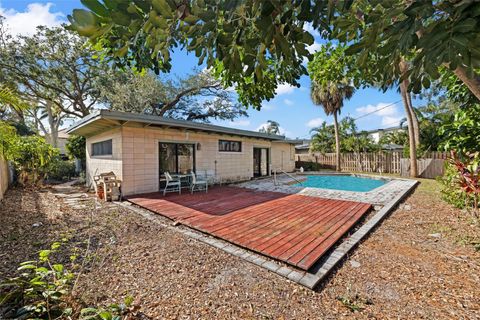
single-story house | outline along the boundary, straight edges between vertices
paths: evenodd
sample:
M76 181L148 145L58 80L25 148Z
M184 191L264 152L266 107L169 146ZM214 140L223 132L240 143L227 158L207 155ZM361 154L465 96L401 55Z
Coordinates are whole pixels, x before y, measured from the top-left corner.
M398 126L380 129L376 129L368 131L365 132L372 138L375 143L378 143L383 136L387 133L408 130L407 124L402 126Z
M295 139L295 146L296 154L309 154L310 152L310 148L311 140L309 139Z
M61 156L65 157L67 156L66 149L66 144L68 140L69 136L68 132L67 134L67 129L62 129L58 131L57 142L57 147ZM53 145L53 144L48 135L46 138L46 140L47 142ZM39 135L44 136L46 136L42 133Z
M86 170L87 182L90 186L94 176L106 172L113 171L122 181L122 193L126 195L160 191L163 172L185 174L193 171L200 175L205 174L223 182L229 182L247 180L256 177L271 175L273 170L295 171L295 152L294 143L283 136L231 128L189 121L170 119L156 116L105 110L99 110L73 124L66 133L86 136Z

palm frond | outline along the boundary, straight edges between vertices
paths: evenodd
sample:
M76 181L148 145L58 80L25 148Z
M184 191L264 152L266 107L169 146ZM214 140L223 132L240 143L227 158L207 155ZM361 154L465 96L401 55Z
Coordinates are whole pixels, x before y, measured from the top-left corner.
M19 97L15 91L8 87L4 86L0 86L0 108L1 110L9 108L19 111L21 110L25 110L28 108L28 104Z
M330 82L325 84L320 84L315 81L312 81L311 90L311 98L313 103L317 105L321 105L327 115L333 114L335 111L339 112L343 105L344 100L348 100L352 97L355 90L347 81L343 81L339 83L334 83Z

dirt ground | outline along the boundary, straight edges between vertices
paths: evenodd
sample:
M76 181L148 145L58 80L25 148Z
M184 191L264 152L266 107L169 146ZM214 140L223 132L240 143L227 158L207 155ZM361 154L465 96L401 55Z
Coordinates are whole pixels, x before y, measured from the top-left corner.
M15 189L9 190L0 206L0 281L12 275L19 263L34 257L37 251L64 237L70 238L68 246L75 248L81 253L87 248L86 241L90 239L90 256L75 292L87 304L96 303L105 304L132 295L141 306L140 311L151 319L357 319L410 319L414 318L437 319L480 319L480 225L471 215L452 208L440 200L437 182L425 180L409 198L368 237L334 273L315 291L311 291L268 271L154 223L126 209L115 206L105 206L99 209L71 209L48 189L38 191Z

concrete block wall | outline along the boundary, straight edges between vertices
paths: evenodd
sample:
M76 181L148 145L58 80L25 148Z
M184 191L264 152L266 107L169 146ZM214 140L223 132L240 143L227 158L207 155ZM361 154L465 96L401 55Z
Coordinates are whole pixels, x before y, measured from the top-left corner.
M196 171L201 174L215 175L224 182L248 180L253 177L253 147L270 149L270 155L271 168L282 168L286 171L294 171L294 146L287 143L273 143L267 140L218 134L168 128L163 128L123 126L123 127L111 130L87 139L87 178L90 184L94 175L104 172L113 171L122 181L122 190L124 195L154 192L159 191L159 142L186 143L195 145ZM113 156L91 157L91 143L113 139ZM218 140L242 141L242 152L219 152L218 147Z
M293 172L295 169L295 149L294 145L287 143L277 142L273 142L271 149L271 166L272 170L282 170L288 172Z
M123 172L122 157L123 153L122 138L122 133L120 128L116 128L105 132L86 139L86 177L88 186L93 186L93 177L98 174L113 171L119 179L123 180ZM112 155L98 156L92 156L92 144L103 141L112 139Z
M202 132L196 132L185 130L142 127L122 127L123 137L123 191L124 195L158 191L159 186L158 157L158 146L159 142L187 143L196 145L196 171L201 174L205 173L219 177L224 182L247 180L253 177L253 147L270 147L272 142L264 140ZM242 152L219 152L217 143L221 139L242 142Z

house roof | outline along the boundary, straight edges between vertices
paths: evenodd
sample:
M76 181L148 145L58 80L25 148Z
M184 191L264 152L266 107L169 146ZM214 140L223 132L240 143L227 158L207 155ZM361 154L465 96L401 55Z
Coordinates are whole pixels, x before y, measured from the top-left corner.
M385 128L370 130L366 131L366 133L371 134L379 132L388 132L392 131L405 130L407 129L407 125L406 124L402 126L397 126Z
M383 150L401 150L405 148L403 147L405 146L396 144L390 143L392 144L383 144L382 147Z
M310 143L305 144L297 145L296 144L295 149L299 150L303 150L310 149Z
M166 118L152 115L106 110L98 110L93 113L83 118L67 129L67 133L85 136L93 136L110 129L114 127L118 127L126 125L131 126L140 125L146 127L156 127L186 129L196 131L212 132L231 135L259 138L276 141L290 142L284 136L265 133L231 128L221 126L182 120Z
M58 131L58 138L63 139L67 139L69 138L69 134L67 132L67 128L63 129L62 129Z
M65 128L58 131L58 137L56 138L61 139L67 139L69 138L69 134L66 131L68 130ZM40 132L39 135L41 136L45 136L45 133L44 132Z

